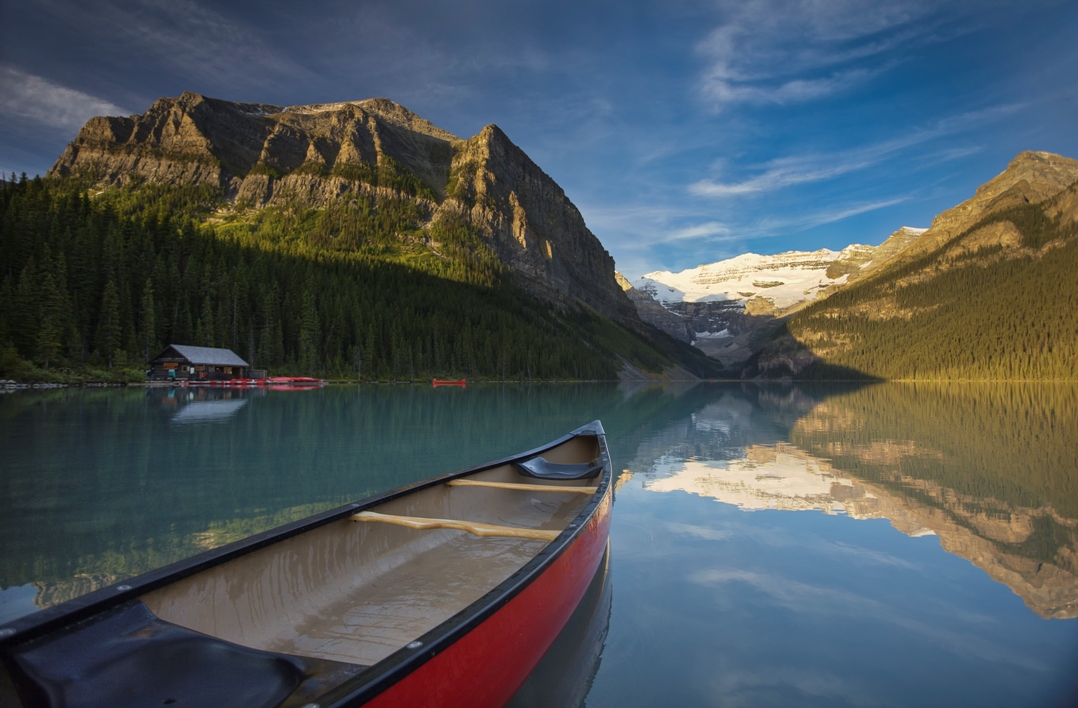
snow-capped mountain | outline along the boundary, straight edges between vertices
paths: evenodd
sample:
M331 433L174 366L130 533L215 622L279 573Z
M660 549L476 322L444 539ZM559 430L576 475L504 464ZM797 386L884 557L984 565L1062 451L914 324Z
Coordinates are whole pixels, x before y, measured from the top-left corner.
M793 251L772 255L747 254L678 272L658 271L648 273L631 284L637 295L624 284L644 320L680 339L688 330L691 341L704 352L730 366L743 361L764 342L778 323L776 318L797 310L820 295L879 268L927 230L903 226L879 246L853 244L841 250ZM651 311L660 309L653 304L644 309L640 300L652 298L668 311L678 316L672 324Z
M768 301L767 309L784 310L813 299L822 291L831 286L845 283L852 274L858 273L871 264L876 247L855 244L838 251L823 249L811 252L793 251L772 255L745 254L729 259L677 272L661 271L648 273L634 283L635 288L649 293L665 306L681 302L738 302L745 304L757 299ZM903 228L911 237L923 233L923 229Z

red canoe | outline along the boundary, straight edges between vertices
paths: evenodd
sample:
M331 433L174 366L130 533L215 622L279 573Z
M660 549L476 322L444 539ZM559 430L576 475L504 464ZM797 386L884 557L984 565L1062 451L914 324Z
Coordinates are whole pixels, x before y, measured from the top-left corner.
M270 377L265 380L265 385L278 387L283 386L292 386L315 387L324 385L324 380L318 378L308 377Z
M535 450L381 494L245 539L0 626L0 688L25 706L240 705L256 708L316 704L323 708L353 706L504 706L540 660L585 594L607 546L611 506L611 464L602 425L596 421Z
M434 378L436 379L432 379L432 387L449 386L453 386L466 387L466 379L452 380L441 380Z

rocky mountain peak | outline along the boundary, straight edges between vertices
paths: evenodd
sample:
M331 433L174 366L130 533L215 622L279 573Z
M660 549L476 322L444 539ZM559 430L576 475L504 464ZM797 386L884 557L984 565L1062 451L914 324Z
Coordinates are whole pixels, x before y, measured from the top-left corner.
M636 310L616 282L613 259L587 227L579 211L566 196L562 188L537 165L497 125L489 124L473 137L455 145L447 195L467 214L486 242L491 244L500 259L525 277L530 288L539 296L556 301L581 301L613 319L626 323L639 322Z
M317 209L361 198L373 204L389 198L413 201L421 218L418 228L426 228L443 218L462 218L534 294L561 305L578 301L616 320L637 327L641 324L633 305L615 281L613 260L590 230L564 191L493 123L471 138L463 140L390 100L382 98L287 107L256 103L235 103L187 92L178 97L159 99L141 116L91 118L49 172L53 176L81 176L103 187L145 182L175 185L208 184L219 188L237 210L299 204Z
M354 101L295 106L282 109L289 112L311 114L340 111L352 107L358 108L367 113L376 116L387 124L449 142L458 142L460 138L440 128L401 105L389 99L383 98L374 98Z
M979 187L971 198L952 208L941 213L934 219L930 228L910 246L905 255L915 257L937 249L949 240L973 226L987 213L1012 206L1029 203L1039 203L1058 194L1078 180L1078 160L1072 159L1046 152L1025 151L1017 155L1001 173Z

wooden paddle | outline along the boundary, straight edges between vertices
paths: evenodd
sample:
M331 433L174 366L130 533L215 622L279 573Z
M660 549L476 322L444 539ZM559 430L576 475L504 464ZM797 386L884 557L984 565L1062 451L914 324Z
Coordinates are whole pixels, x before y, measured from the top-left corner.
M597 491L597 487L584 487L528 484L501 482L493 482L473 480L452 480L446 483L449 486L463 486L486 487L505 489L553 492L564 492L579 493L591 495Z
M529 529L455 520L393 515L369 511L363 511L349 517L354 521L390 523L420 530L447 528L462 530L483 537L505 537L528 538L549 541L553 541L561 532L556 530Z

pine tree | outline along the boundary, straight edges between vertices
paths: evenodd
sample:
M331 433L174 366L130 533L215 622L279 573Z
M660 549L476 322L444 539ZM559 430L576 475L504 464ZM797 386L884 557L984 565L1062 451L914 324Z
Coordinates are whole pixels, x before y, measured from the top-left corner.
M39 302L37 298L37 274L34 260L32 255L20 274L15 296L15 307L9 323L12 336L12 340L21 356L29 358L33 355L34 332L39 320Z
M213 301L208 293L204 300L200 317L196 326L196 336L200 346L211 347L216 347L215 343L216 339L214 329L214 318Z
M156 334L156 318L153 285L151 279L147 278L143 291L141 302L139 323L140 331L140 344L144 352L145 361L149 363L151 350L155 349L157 341Z
M98 348L102 356L106 358L108 367L112 368L115 355L120 350L122 333L120 320L119 295L114 281L109 280L104 290L100 308L100 317L97 330L97 336Z
M38 361L43 363L44 368L49 368L50 364L55 362L61 350L64 327L64 314L63 299L50 272L45 272L40 283L38 299L40 305L36 341L36 352Z
M302 299L302 317L299 338L299 363L302 370L306 371L308 376L314 376L320 366L319 347L321 336L318 314L313 293L309 290L305 290Z

